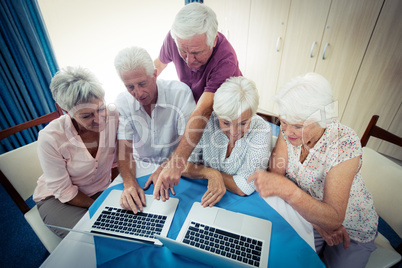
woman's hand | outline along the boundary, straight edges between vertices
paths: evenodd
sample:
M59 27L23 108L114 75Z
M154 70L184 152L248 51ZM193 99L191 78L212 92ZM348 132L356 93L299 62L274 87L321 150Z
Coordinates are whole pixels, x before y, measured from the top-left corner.
M226 188L222 175L217 171L213 169L209 169L208 175L206 176L208 180L208 188L201 200L201 204L203 207L207 207L207 206L211 207L221 200L221 199L226 192Z
M275 173L266 171L259 170L251 175L247 180L248 184L253 181L257 191L261 197L278 196L285 200L285 196L287 192L286 186L290 181L283 176Z
M146 206L146 201L144 192L142 188L137 184L132 186L126 187L125 186L121 196L120 203L121 207L128 210L132 210L136 215L138 211L143 211L143 206Z
M330 232L328 232L319 227L315 225L314 226L314 227L329 246L334 246L341 243L345 244L343 245L345 250L349 248L350 244L350 237L346 230L344 226L342 225L338 228Z

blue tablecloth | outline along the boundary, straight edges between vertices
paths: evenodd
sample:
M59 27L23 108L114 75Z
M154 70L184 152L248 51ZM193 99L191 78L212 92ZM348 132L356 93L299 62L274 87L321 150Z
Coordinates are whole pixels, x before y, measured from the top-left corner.
M270 249L268 267L325 267L315 252L279 214L273 209L256 193L246 197L242 197L227 191L223 198L215 206L257 217L267 219L272 222L272 229ZM119 240L100 237L94 237L97 265L99 267L121 267L125 266L144 267L210 267L182 256L171 253L166 247L160 247ZM193 203L200 200L206 190L206 180L193 180L181 178L179 185L175 187L176 196L173 196L179 199L179 203L170 229L167 236L175 240L179 232ZM123 190L123 184L119 184L105 190L103 193L89 209L90 217L94 214L110 191L113 189ZM149 176L149 175L137 179L142 188ZM153 189L152 186L144 193L152 195Z

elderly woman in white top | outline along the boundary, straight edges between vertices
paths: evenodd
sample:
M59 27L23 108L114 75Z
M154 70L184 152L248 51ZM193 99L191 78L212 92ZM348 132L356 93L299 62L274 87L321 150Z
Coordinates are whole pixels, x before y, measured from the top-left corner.
M375 210L372 197L365 185L360 173L362 157L362 150L359 138L353 130L334 119L334 104L331 86L325 78L315 73L310 73L292 80L283 87L276 98L281 122L281 131L270 161L270 172L260 171L249 177L248 182L254 181L258 191L262 197L279 196L289 204L313 225L315 234L315 244L317 252L328 267L365 267L371 253L375 248L373 241L377 233L378 217Z
M270 147L272 135L270 125L255 113L260 100L254 83L243 77L233 77L226 80L218 89L214 97L213 112L201 139L189 159L185 170L182 176L190 178L208 179L208 189L200 201L203 206L213 206L221 199L227 190L242 196L249 195L255 191L254 184L246 181L248 177L258 169L267 169L270 153Z
M97 79L87 69L69 67L58 72L53 78L50 87L53 97L66 114L48 124L39 134L38 141L38 154L42 169L44 173L38 180L38 184L33 195L33 200L37 203L39 212L44 222L51 225L68 228L72 228L87 211L94 201L109 185L113 177L118 174L115 153L118 122L118 114L116 109L108 109L104 102L104 91ZM51 228L53 232L62 237L66 236L66 231ZM112 175L111 168L115 167Z

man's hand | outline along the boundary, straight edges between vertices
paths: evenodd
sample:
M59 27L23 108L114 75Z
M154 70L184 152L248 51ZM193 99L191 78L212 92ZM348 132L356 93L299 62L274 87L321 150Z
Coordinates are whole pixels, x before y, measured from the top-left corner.
M161 173L162 169L161 165L159 168L158 166L158 169L154 171L146 182L144 186L144 190L147 190L150 186L152 184L156 185L156 183L160 173Z
M155 188L153 194L154 198L159 200L161 197L163 202L170 198L168 193L169 189L170 189L174 195L174 191L173 187L179 183L181 176L182 172L185 167L185 163L181 163L176 160L173 157L163 168L158 177L156 184L154 183Z
M158 178L163 169L162 164L149 178L146 182L144 186L144 190L146 190L151 186L149 185L154 184L154 186L156 186ZM169 191L167 190L160 190L160 196L162 196L162 199L165 200L169 199ZM173 187L170 189L173 195L175 195L175 192Z
M207 207L207 206L211 207L221 200L221 199L226 192L226 189L224 181L222 175L218 171L211 169L210 168L211 172L210 171L208 175L208 188L201 200L201 204L203 207Z
M345 250L349 248L350 244L350 237L346 230L344 226L342 225L334 231L328 232L319 227L315 225L314 226L314 227L329 246L332 246L337 245L343 242L344 246L343 244Z
M136 215L139 211L143 212L143 206L146 206L146 201L144 192L142 188L137 184L138 185L127 187L125 187L123 191L121 196L120 203L121 207L128 210L132 210Z
M121 207L125 209L132 210L135 214L139 211L143 211L143 206L146 206L146 202L145 195L143 189L139 185L136 179L136 167L135 162L132 156L133 151L132 142L131 140L118 140L118 150L117 154L120 173L123 179L124 187L123 192L121 196L120 203Z
M187 165L187 161L195 147L197 145L201 138L206 125L213 111L213 105L214 93L208 92L204 92L201 96L194 111L192 113L187 123L185 131L171 159L163 169L158 178L153 194L154 198L159 200L161 196L163 201L169 198L166 194L170 188L171 189L178 184L182 174ZM155 62L155 65L159 64L160 60L159 62ZM160 192L165 193L165 195L161 195Z

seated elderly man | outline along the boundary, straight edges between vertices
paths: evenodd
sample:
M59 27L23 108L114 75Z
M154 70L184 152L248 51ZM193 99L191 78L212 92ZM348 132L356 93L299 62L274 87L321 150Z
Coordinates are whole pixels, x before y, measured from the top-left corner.
M121 200L121 207L130 209L137 213L137 206L140 211L146 205L144 191L136 181L135 159L143 161L161 164L168 158L176 147L185 129L187 121L195 107L195 102L190 88L184 83L177 81L166 81L157 79L157 72L150 56L144 48L132 47L121 50L115 59L115 67L127 90L117 97L116 103L120 116L118 135L118 159L119 169L124 182L124 188ZM151 183L155 182L163 165L145 183L145 189L149 187Z
M256 113L259 102L258 92L253 82L243 77L233 77L226 80L218 89L214 97L213 112L201 139L190 156L183 174L184 177L208 180L208 188L201 200L203 207L215 205L223 196L227 190L242 196L249 195L255 191L254 183L247 183L247 178L258 169L266 170L268 165L272 135L270 126L260 117Z

